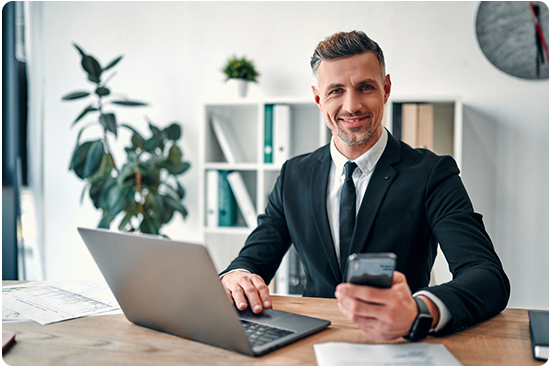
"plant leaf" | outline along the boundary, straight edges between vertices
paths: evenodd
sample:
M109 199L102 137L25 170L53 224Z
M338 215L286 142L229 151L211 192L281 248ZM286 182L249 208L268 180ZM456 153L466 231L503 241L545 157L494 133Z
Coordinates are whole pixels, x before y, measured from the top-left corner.
M99 120L102 126L109 131L113 132L116 138L117 134L117 125L116 118L114 114L115 113L106 113L108 114L103 114L101 115Z
M89 150L86 158L86 162L83 171L83 178L87 178L91 176L99 167L101 163L104 153L104 148L102 140L95 140L92 144Z
M126 128L130 130L135 134L142 138L142 140L144 140L141 134L133 127L127 124L122 124L119 126Z
M100 78L102 71L102 69L99 63L93 56L87 55L83 55L82 58L81 64L83 68L88 74L88 79L94 82L98 83L100 82Z
M140 232L144 233L153 234L159 234L159 228L160 226L155 223L154 219L148 216L144 216L142 221L139 227Z
M116 186L116 179L113 177L106 177L103 185L100 191L98 201L98 207L106 209L107 205L107 201L109 196L110 191Z
M90 112L97 111L98 111L98 109L92 105L88 105L75 120L72 124L71 126L75 125L75 124Z
M149 127L152 132L155 136L163 136L162 132L158 127L154 125L150 122L149 123Z
M188 169L190 168L190 163L188 162L182 162L178 165L174 165L167 161L162 164L162 166L168 170L168 172L174 175L179 175L183 173Z
M74 170L75 173L79 178L84 179L84 168L89 150L93 143L93 141L88 141L79 146L75 147L71 160L69 170Z
M183 155L180 149L177 145L173 144L170 148L168 154L167 160L174 166L178 166L181 162Z
M180 185L179 181L176 180L177 188L177 193L181 200L182 199L183 199L185 195L185 191L183 187Z
M96 87L95 93L99 96L106 96L110 94L110 90L108 88L104 87L98 87L97 89Z
M145 141L144 145L144 149L149 152L153 152L156 148L161 146L163 142L163 137L158 135L155 135L149 139Z
M175 123L171 124L171 125L164 129L164 133L167 139L175 141L180 139L181 135L181 128L179 124Z
M84 51L75 43L73 43L73 45L79 52L81 56L85 56L86 55Z
M111 100L110 103L130 107L147 106L148 104L144 102L133 101L129 100Z
M122 55L112 61L105 67L104 66L103 71L105 71L113 67L121 60L123 56Z
M180 212L184 218L186 218L188 214L187 209L177 200L176 200L169 196L165 196L164 198L167 204L168 204L176 210Z
M120 185L126 184L131 176L135 176L136 169L135 164L130 163L126 163L122 168L119 173L117 177L117 184ZM134 180L132 180L133 184Z
M82 98L86 97L90 95L90 92L86 91L74 91L76 92L72 92L62 97L62 100L66 101L79 99Z
M102 218L99 223L98 228L110 229L110 224L114 218L109 216L107 212L104 209L103 212Z

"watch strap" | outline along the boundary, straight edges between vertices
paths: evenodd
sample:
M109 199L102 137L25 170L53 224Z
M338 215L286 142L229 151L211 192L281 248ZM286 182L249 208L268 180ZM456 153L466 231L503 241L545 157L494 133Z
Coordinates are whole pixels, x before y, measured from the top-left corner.
M421 298L417 297L413 297L417 305L418 314L414 321L408 334L404 338L414 341L421 340L426 338L430 330L433 319L430 313L427 305Z

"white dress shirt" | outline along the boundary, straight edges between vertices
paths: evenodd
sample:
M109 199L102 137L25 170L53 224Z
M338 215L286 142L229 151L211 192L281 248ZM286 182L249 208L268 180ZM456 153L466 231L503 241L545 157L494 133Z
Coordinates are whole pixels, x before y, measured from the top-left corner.
M330 152L332 160L329 176L326 205L336 255L340 264L339 223L339 204L341 191L345 178L345 173L344 166L348 159L338 151L334 143L334 139L331 137L330 148ZM385 150L388 138L387 130L383 128L382 134L378 141L366 152L355 160L351 160L358 165L352 176L356 191L356 216L359 210L369 182L376 165ZM422 295L426 296L436 304L440 312L440 318L438 323L433 330L438 331L447 323L451 316L447 308L441 300L430 292L424 290L416 292L413 296Z

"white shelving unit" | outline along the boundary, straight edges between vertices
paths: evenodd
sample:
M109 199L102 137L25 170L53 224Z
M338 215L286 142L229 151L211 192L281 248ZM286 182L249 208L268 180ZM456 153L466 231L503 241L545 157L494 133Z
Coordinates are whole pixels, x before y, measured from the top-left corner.
M273 98L262 100L240 100L207 102L203 105L201 120L202 124L200 142L200 205L199 211L205 243L213 259L214 265L218 271L224 270L237 255L253 228L247 227L241 214L239 212L236 227L206 227L206 171L212 169L234 171L239 171L258 214L263 213L270 193L274 186L282 165L280 164L264 163L264 115L265 105L274 104L285 104L290 106L291 115L290 122L290 157L310 152L329 142L330 136L318 107L312 100L285 98ZM245 162L227 163L211 125L211 118L214 114L233 131L245 158Z
M389 131L393 133L393 108L394 104L418 103L428 103L434 105L434 152L440 155L451 155L455 160L460 170L462 170L463 128L463 104L461 98L457 96L445 96L425 95L403 96L396 95L391 97L386 105L385 114L385 124ZM441 284L452 280L452 275L448 269L448 264L439 246L438 251L433 267L430 285Z

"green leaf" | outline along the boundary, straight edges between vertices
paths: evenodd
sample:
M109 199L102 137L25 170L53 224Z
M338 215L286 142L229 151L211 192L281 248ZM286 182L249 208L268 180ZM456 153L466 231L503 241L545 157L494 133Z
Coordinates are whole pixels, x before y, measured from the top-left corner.
M123 106L132 107L146 106L149 104L142 102L127 100L111 100L110 103L111 103Z
M163 168L166 168L170 174L177 175L179 175L183 173L188 169L190 168L190 163L186 162L182 162L178 165L174 165L168 162L163 163Z
M164 198L166 203L176 210L180 212L184 218L186 218L188 214L187 209L179 202L181 201L176 200L169 196L165 196Z
M121 60L123 56L119 56L119 57L110 62L103 70L104 71L105 71L113 67Z
M71 126L75 125L75 124L90 112L97 111L99 110L92 105L88 105L75 120L72 124Z
M93 142L89 150L86 158L86 162L83 171L83 178L87 178L91 176L99 167L104 154L104 148L102 140L98 140Z
M101 115L99 120L102 126L109 131L113 132L116 138L117 134L117 125L116 118L114 114L115 113L106 113L108 114L103 114Z
M102 196L107 184L109 184L112 179L113 178L107 177L103 177L97 179L93 181L90 187L89 194L90 197L94 205L98 209L102 207L101 204L101 200L100 200Z
M138 148L143 149L145 143L142 137L138 135L134 134L133 134L131 138L131 140L133 148Z
M74 170L75 173L79 178L84 179L84 168L89 150L93 143L93 141L88 141L79 146L75 147L71 160L70 167L69 165L69 170Z
M110 90L108 88L104 87L98 87L97 89L96 87L95 93L99 96L106 96L110 94Z
M126 184L122 186L116 186L111 189L108 196L107 203L107 212L111 217L115 218L124 208L127 204L127 199L128 195L132 189L132 184Z
M73 45L79 52L81 56L86 56L85 52L75 43L73 43Z
M128 179L132 177L133 175L135 178L136 169L135 164L127 163L122 167L117 177L117 183L118 185L122 185L128 182ZM134 180L132 180L133 184Z
M139 227L140 232L150 234L159 234L159 232L160 226L156 223L154 219L148 216L144 216L142 221Z
M127 213L122 220L119 225L118 229L120 230L124 230L127 225L130 224L131 220L134 215L130 213Z
M159 135L155 135L149 139L145 141L144 145L144 149L149 152L153 152L156 148L160 148L163 143L163 137Z
M167 139L175 141L180 139L181 135L181 128L179 124L175 123L171 124L171 125L164 129L164 133Z
M172 165L177 166L180 164L182 159L183 155L180 149L177 145L176 146L175 144L171 146L169 150L167 159Z
M150 122L149 123L149 127L152 132L154 136L160 136L162 137L163 135L161 130Z
M71 93L70 93L62 97L62 100L66 101L79 99L82 98L86 97L90 95L90 92L84 91L76 91Z
M110 229L110 224L114 218L109 216L108 213L104 212L106 211L104 209L103 212L102 218L99 223L98 228Z
M144 140L142 136L136 129L131 126L127 124L122 124L119 126L126 128L130 130L135 134L139 136L142 140Z
M100 208L106 208L107 206L109 196L110 192L116 185L116 179L113 177L106 177L104 182L102 186L98 188L99 192L98 191L99 197L97 202L97 206Z
M183 199L185 195L185 191L184 189L176 179L177 189L177 193L180 199Z
M93 82L98 83L100 82L100 78L102 71L102 69L99 63L93 56L87 55L83 55L82 58L81 64L83 68L88 74L88 79Z

